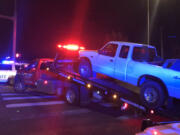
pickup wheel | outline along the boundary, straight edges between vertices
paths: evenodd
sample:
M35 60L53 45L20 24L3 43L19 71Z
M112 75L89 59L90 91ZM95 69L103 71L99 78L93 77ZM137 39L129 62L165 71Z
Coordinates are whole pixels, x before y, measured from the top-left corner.
M82 77L87 78L92 77L92 70L90 62L84 59L81 59L80 61L79 68L79 72Z
M142 84L140 90L141 88L140 96L143 103L148 109L155 109L163 106L165 102L166 96L166 95L161 85L158 83L154 81L150 81L150 80Z
M68 103L72 105L78 105L79 103L79 90L78 86L74 85L73 85L69 87L68 87L66 91L65 97L67 102Z
M18 77L16 77L15 80L14 86L15 92L20 92L18 93L23 92L27 89L26 88L25 84L22 78Z

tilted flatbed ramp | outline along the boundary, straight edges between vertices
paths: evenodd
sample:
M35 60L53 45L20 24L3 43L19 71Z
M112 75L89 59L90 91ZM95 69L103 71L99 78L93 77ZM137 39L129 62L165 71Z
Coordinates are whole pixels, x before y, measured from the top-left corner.
M133 92L126 88L122 86L114 80L113 80L109 78L92 78L88 79L80 77L80 75L76 73L63 71L61 71L57 74L66 78L71 77L71 81L72 80L77 83L82 85L86 85L88 83L95 87L94 89L100 89L105 91L103 92L112 93L117 93L119 98L122 102L125 102L135 107L144 111L146 111L145 107L142 106L140 100L139 95L137 93Z

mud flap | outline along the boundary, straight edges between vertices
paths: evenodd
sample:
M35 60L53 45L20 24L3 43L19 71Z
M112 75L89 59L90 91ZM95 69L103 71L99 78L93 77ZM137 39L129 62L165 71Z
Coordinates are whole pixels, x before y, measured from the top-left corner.
M90 98L91 100L90 95L90 90L85 87L86 86L81 86L80 89L80 106L88 106L90 103Z

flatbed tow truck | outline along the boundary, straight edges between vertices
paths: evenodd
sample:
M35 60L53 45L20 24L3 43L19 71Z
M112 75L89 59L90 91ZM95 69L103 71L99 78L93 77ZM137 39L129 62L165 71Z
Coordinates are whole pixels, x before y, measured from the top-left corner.
M68 57L63 53L63 58L57 54L53 62L50 59L51 65L44 65L43 71L45 68L46 72L51 72L51 75L46 73L45 72L36 79L31 85L35 86L37 91L44 92L50 94L56 94L65 98L68 103L73 105L88 106L91 101L100 102L109 102L115 104L115 106L123 111L127 109L128 105L134 108L134 112L147 115L156 113L157 114L163 115L177 120L178 116L180 116L177 106L174 112L172 108L170 112L168 107L161 108L155 109L157 110L152 110L142 105L138 94L129 90L116 81L114 79L101 75L97 75L96 77L86 78L82 78L77 71L78 59L77 55L79 50L85 48L74 45L67 45L63 46L58 44L58 48L63 49L68 49L64 52L66 52ZM17 92L23 92L28 85L24 80L24 71L20 71L15 78L15 88ZM42 67L39 64L38 67L33 67L29 70L38 70L39 73L40 71L38 68ZM16 87L19 82L23 87L18 88ZM70 54L76 57L69 57L69 53ZM53 77L51 76L53 73Z

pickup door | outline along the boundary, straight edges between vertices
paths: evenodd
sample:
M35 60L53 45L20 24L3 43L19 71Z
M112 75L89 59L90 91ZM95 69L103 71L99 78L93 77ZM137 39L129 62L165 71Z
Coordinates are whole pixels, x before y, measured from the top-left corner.
M100 73L113 77L114 77L115 62L118 48L118 44L114 44L110 43L112 44L106 44L103 48L98 51L98 54L95 61L94 66L94 71Z
M114 77L119 80L126 81L126 73L128 60L128 56L130 48L130 46L126 45L122 45L120 49L120 53L118 55L116 59L115 66L115 75Z

